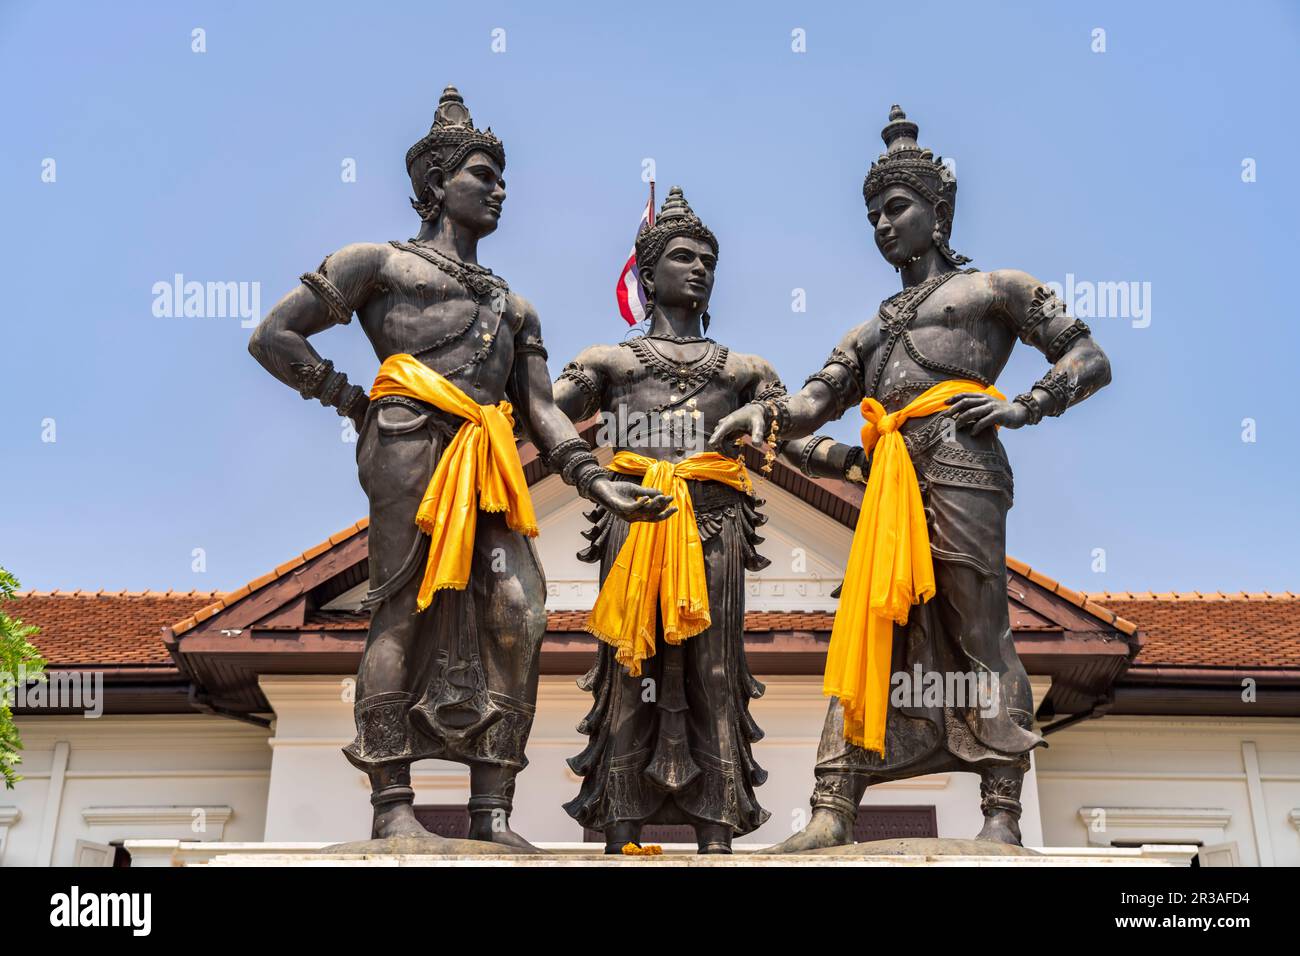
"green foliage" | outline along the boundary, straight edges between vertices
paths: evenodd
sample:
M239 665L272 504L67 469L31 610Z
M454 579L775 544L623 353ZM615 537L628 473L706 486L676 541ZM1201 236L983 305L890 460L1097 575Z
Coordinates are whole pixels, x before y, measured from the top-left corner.
M21 778L14 769L21 760L18 751L23 747L12 716L12 693L19 675L28 680L45 680L44 668L46 663L37 649L27 640L38 632L38 628L24 624L4 611L3 604L14 597L19 585L15 577L0 566L0 769L7 789L12 789Z

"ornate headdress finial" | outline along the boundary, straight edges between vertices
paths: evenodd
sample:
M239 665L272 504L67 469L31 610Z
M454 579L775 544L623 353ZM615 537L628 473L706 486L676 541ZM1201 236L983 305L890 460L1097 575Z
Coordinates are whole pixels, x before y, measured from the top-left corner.
M889 122L882 131L881 135L890 153L905 148L917 148L917 139L919 128L916 123L906 119L906 115L899 105L895 104L891 107L889 115Z
M947 246L947 235L951 228L958 182L950 167L930 150L920 147L917 141L919 126L908 118L900 106L896 104L891 107L888 124L880 132L887 149L872 165L865 179L863 189L864 200L868 202L890 185L899 184L907 186L937 206L941 202L947 203L948 215L939 228L943 234L935 240L940 251L953 265L963 265L971 260L954 252Z
M442 93L436 113L434 126L472 126L472 119L461 95L454 85L449 84Z
M680 186L673 186L663 204L657 218L677 218L685 216L693 216L694 214L684 197L684 193Z
M673 185L657 216L654 226L640 234L636 241L637 268L652 268L662 255L669 241L673 238L684 236L701 240L710 245L716 256L718 252L718 243L715 236L693 211L685 199L682 189Z
M443 91L430 132L406 152L406 165L408 173L419 157L433 150L450 149L449 154L440 162L449 175L473 151L484 151L495 160L501 168L505 168L505 156L503 144L492 132L490 127L482 131L475 128L469 111L456 87L449 85Z

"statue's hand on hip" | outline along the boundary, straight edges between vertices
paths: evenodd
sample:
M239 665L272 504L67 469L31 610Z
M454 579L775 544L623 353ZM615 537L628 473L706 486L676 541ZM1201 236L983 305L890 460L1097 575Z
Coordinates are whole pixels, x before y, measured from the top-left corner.
M958 428L969 428L972 434L977 434L987 428L997 425L1014 429L1021 427L1029 422L1029 410L1019 403L1002 399L983 393L964 393L949 400L950 408L956 412L955 423Z
M590 490L591 498L627 521L661 521L676 513L677 509L673 504L673 498L654 489L632 483L601 478L593 483Z

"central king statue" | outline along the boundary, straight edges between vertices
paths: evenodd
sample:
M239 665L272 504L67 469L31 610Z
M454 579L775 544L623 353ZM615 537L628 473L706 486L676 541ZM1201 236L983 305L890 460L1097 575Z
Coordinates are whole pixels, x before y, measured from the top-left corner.
M950 169L917 143L918 128L896 105L882 134L887 150L872 166L863 185L868 214L881 255L901 273L903 290L883 302L874 316L850 332L797 394L747 406L720 422L711 440L719 448L746 432L756 441L796 439L784 452L809 474L867 480L827 657L824 692L833 698L821 736L810 822L776 850L794 852L852 842L855 814L867 785L932 773L966 770L980 774L984 825L979 838L1019 844L1020 791L1030 751L1043 741L1033 730L1029 678L1015 651L1009 622L1005 554L1006 516L1012 500L1012 475L996 428L1019 428L1059 414L1110 382L1109 363L1083 323L1068 316L1060 300L1034 278L1018 270L975 271L949 246L957 187ZM1048 374L1010 402L994 386L1018 339L1043 353L1052 367ZM900 707L890 703L891 674L914 675L943 678L943 687L987 689L973 699L906 698ZM862 448L849 448L809 434L857 404L865 420Z
M575 821L604 833L608 854L640 839L644 824L691 824L701 853L730 853L732 837L752 832L768 818L753 791L767 776L754 760L751 744L762 736L748 705L764 691L748 670L744 645L745 573L768 565L756 550L761 522L749 475L734 446L722 454L703 450L709 428L751 399L763 401L785 394L773 367L762 358L730 351L705 335L719 242L674 186L654 225L636 239L636 263L651 315L647 333L613 346L591 346L566 366L555 386L556 403L577 422L597 412L616 429L609 437L616 450L611 469L673 496L680 510L663 524L633 526L602 508L592 514L591 545L580 557L600 564L602 586L587 629L603 640L595 664L580 684L594 695L593 707L580 726L591 742L569 765L584 778L579 795L565 806Z
M458 91L445 89L432 128L405 156L421 230L409 242L356 243L333 253L270 311L251 337L250 351L276 378L352 420L358 428L357 458L360 481L370 500L368 607L373 613L356 686L356 737L344 753L372 781L373 838L431 836L414 817L410 763L427 757L469 764L471 838L529 848L508 826L516 774L526 765L525 746L535 713L540 647L546 624L544 579L531 542L537 525L516 447L515 416L554 469L583 496L625 519L659 521L672 515L671 498L637 484L611 480L553 400L538 316L532 306L476 260L479 240L496 230L505 196L503 144L490 132L476 129ZM368 395L316 353L307 337L350 320L355 311L382 365Z

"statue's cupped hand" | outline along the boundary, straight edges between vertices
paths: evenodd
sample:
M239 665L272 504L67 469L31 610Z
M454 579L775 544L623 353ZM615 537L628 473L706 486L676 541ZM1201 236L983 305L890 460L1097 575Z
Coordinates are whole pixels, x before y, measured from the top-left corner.
M643 521L656 522L664 520L676 512L677 508L673 504L673 498L654 489L629 482L600 479L592 486L591 494L594 499L614 513L629 521Z

